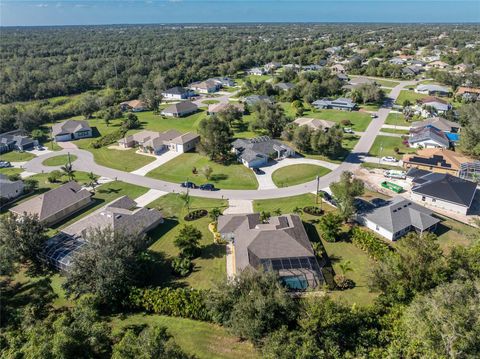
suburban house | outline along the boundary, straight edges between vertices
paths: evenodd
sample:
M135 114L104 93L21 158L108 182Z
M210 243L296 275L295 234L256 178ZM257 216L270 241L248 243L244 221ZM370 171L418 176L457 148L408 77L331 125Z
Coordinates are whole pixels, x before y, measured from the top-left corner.
M212 115L220 113L232 107L237 109L242 113L246 112L245 111L245 106L241 103L237 103L231 102L233 103L224 103L212 104L208 106L207 115Z
M142 131L126 137L118 141L119 146L125 148L133 148L138 146L141 151L158 155L167 150L183 153L194 149L200 140L200 136L194 133L190 132L183 134L175 130L169 130L164 132Z
M430 149L424 149L417 151L417 154L408 154L403 157L403 166L407 169L415 168L436 173L447 173L454 176L461 176L461 172L465 170L468 167L474 166L476 161L480 166L480 162L472 159L450 150L438 148L432 148Z
M119 104L122 111L142 112L148 109L147 105L142 101L137 99L137 100L126 101Z
M210 79L209 80L198 82L192 83L189 87L191 90L206 94L210 93L214 93L220 90L221 86L221 84L220 83Z
M300 126L307 126L313 130L324 129L322 130L327 131L331 128L336 125L336 123L331 121L305 117L301 117L297 119L293 122Z
M434 127L426 126L427 127L415 128L410 130L410 135L408 139L408 143L410 147L419 148L450 148L450 142L446 135L441 131Z
M275 83L274 88L284 91L287 91L294 88L295 86L294 84L290 83L281 82L276 84Z
M260 76L265 74L266 72L264 68L255 67L255 68L250 69L246 72L250 75Z
M337 75L336 73L336 77L342 82L346 82L349 81L349 78L346 74L342 73L338 73Z
M439 114L443 114L448 111L452 109L452 107L448 102L435 97L426 97L426 98L419 99L418 102L422 107L424 109L429 107L434 109L434 113ZM426 111L429 115L432 111ZM421 114L424 115L426 114Z
M38 216L39 221L47 226L55 224L66 218L76 212L86 207L92 203L91 194L88 190L83 188L77 182L71 181L59 187L34 197L10 209L11 212L21 216L25 213Z
M450 65L444 62L439 60L437 60L435 61L430 62L426 65L427 69L445 69Z
M232 151L237 155L238 161L243 163L247 168L257 168L266 165L270 159L276 160L289 157L295 155L295 151L290 147L280 142L282 141L271 139L268 135L250 139L237 139L232 144Z
M470 68L472 67L464 63L460 63L462 64L458 64L454 66L454 70L457 72L465 72Z
M323 277L313 249L303 224L299 216L290 214L270 218L268 223L262 223L259 212L252 214L240 214L224 215L219 217L217 230L233 247L233 262L232 274L236 275L248 268L265 271L275 271L286 286L293 290L304 290L308 288L315 288L323 283Z
M56 142L62 142L79 139L92 137L92 129L86 120L66 120L66 121L59 123L54 124L52 127L52 134Z
M344 65L340 64L335 64L330 67L333 73L338 74L345 74L346 72Z
M85 245L89 245L86 239L89 231L97 229L103 229L110 228L114 231L118 231L134 235L141 233L145 233L154 228L164 221L161 214L157 209L138 208L136 202L126 196L122 196L100 209L64 229L58 234L48 240L42 253L42 258L48 263L59 270L67 271L71 266L74 255Z
M184 100L189 98L194 94L191 90L178 86L165 90L162 94L163 98L166 100Z
M218 78L213 78L210 80L214 81L222 87L231 87L235 86L235 81L232 79L228 77L216 77Z
M461 96L463 100L472 101L474 101L480 99L480 88L470 87L465 87L463 86L458 88L456 92L456 96Z
M324 99L317 100L312 103L312 105L318 109L335 109L339 110L350 111L354 110L357 106L351 99L345 98L339 98L335 100L334 100L327 98L322 98Z
M27 135L26 131L20 130L14 130L0 134L0 153L4 153L9 152L13 150L24 151L28 150L32 150L38 145L38 141L32 139Z
M446 87L438 85L432 84L421 84L416 87L414 91L417 93L429 95L446 96L450 93L450 90Z
M270 71L278 69L282 67L282 64L277 62L270 62L264 65L264 69L267 71Z
M0 173L0 200L9 200L18 197L24 193L24 184L22 180L18 180L14 181L10 180L8 176Z
M444 118L440 117L433 117L422 121L416 121L411 123L411 128L419 128L427 126L432 126L446 133L457 133L461 130L461 125L457 122L449 121Z
M417 204L400 196L396 196L392 201L385 205L365 212L360 212L356 217L358 222L385 238L389 240L394 241L412 231L419 233L423 233L429 231L434 232L440 220L432 216L433 212L424 207Z
M412 194L412 199L418 202L423 202L429 205L450 211L463 214L467 214L472 205L475 195L477 187L477 183L444 173L430 173L423 176L420 176L413 179L413 186L411 190Z
M252 106L258 103L259 102L264 101L269 103L273 103L273 101L271 98L271 97L264 95L251 95L244 98L244 102L248 105Z
M309 64L311 65L306 65L301 68L305 71L320 71L323 67L322 65L318 64Z
M390 63L396 65L403 65L406 61L406 59L403 59L398 57L394 57L387 61Z
M402 69L402 73L407 76L410 77L414 77L425 71L423 67L417 66L408 66L403 68Z
M183 101L175 104L173 104L164 109L161 113L162 115L170 117L182 117L197 112L198 109L197 105L190 101Z

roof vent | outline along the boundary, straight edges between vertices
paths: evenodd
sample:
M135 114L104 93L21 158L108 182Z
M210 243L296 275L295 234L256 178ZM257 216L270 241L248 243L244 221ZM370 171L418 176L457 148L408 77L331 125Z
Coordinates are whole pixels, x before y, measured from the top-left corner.
M116 215L115 218L117 219L119 219L123 216L121 215Z

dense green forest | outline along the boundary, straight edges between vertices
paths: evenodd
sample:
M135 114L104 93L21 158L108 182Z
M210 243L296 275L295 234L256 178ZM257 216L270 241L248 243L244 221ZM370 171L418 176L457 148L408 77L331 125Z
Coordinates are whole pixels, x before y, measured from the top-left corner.
M360 56L356 55L352 62L352 68L359 61L371 58L390 59L395 51L409 45L409 52L424 46L431 50L436 45L446 48L455 46L460 50L444 59L452 64L464 62L480 66L479 49L464 48L467 44L475 42L480 35L479 26L336 25L288 25L228 26L228 32L224 26L195 26L119 25L119 26L28 28L3 28L0 46L0 101L4 103L32 100L79 93L89 90L107 87L124 91L125 97L136 97L147 83L159 88L166 88L220 75L233 75L239 70L273 61L303 65L315 64L328 57L327 48L354 42L367 51ZM386 66L375 70L378 75L393 76L398 73L394 66ZM353 52L345 46L338 54L346 58L352 57ZM449 37L439 38L443 32L448 32ZM432 42L432 36L439 39Z

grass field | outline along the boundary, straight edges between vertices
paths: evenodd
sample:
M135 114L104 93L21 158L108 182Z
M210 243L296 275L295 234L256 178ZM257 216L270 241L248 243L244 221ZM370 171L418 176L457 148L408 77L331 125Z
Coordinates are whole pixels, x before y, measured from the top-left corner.
M25 170L18 168L10 167L8 168L0 168L0 174L6 175L7 176L19 174L23 172Z
M149 249L152 251L158 253L166 259L169 260L178 255L178 250L174 244L174 239L184 223L192 224L201 231L203 236L201 242L202 248L200 256L192 261L195 266L193 272L185 278L178 279L170 275L170 268L159 268L159 273L158 278L159 283L166 283L174 281L176 285L187 285L196 288L206 289L211 288L213 284L226 278L226 268L225 257L226 253L225 246L214 244L212 234L208 229L208 223L212 222L208 216L191 222L186 222L183 218L188 212L179 194L168 194L149 204L149 208L156 208L160 210L166 221L149 234L154 242ZM226 208L228 204L226 200L209 199L198 197L191 197L190 210L201 209L211 210L213 208L217 207L222 210Z
M315 165L307 164L297 164L299 165L294 165L283 167L273 172L272 177L273 181L277 187L285 187L303 183L308 182L314 180L318 176L323 176L332 171L327 168Z
M400 82L388 79L375 78L371 78L379 85L385 87L392 88L400 84ZM352 79L358 77L364 77L362 76L350 76Z
M176 183L185 182L187 179L199 185L205 183L213 183L216 187L224 189L255 189L259 186L253 172L241 164L236 162L226 166L211 161L205 156L195 153L185 153L148 173L147 176L154 178ZM200 170L206 166L210 166L213 170L211 177L207 180ZM191 170L195 167L199 173L195 174Z
M473 241L471 237L478 231L478 228L473 227L444 216L437 215L442 221L437 227L436 233L438 237L438 242L442 249L446 252L450 252L451 248L458 245L465 246L471 245Z
M415 153L417 149L408 147L402 143L403 139L399 137L377 136L368 153L372 156L382 157L385 156L391 156L395 157L399 160L404 154L411 153ZM399 148L399 152L397 155L394 151L395 146Z
M116 317L112 318L111 324L114 334L119 332L126 327L136 325L157 325L166 327L178 345L187 353L201 359L233 359L237 358L248 359L260 358L260 356L249 342L245 341L241 341L237 338L229 334L226 329L214 324L182 318L178 318L156 315L135 314L120 318Z
M393 112L389 113L386 119L385 124L391 125L402 126L411 126L411 123L407 122L405 119L404 115L400 113L391 113Z
M363 132L367 128L371 121L370 114L362 112L355 111L347 112L349 111L333 110L319 110L313 111L305 111L303 117L309 117L332 121L340 124L342 120L348 120L353 124L350 127L355 131Z
M75 161L78 158L74 155L69 155L71 156L65 155L61 155L57 156L51 157L43 161L42 164L46 166L63 166L68 163L69 157L71 162Z
M17 162L21 162L28 161L36 157L32 154L27 152L12 151L0 155L0 161Z
M273 213L274 211L279 210L284 214L292 213L295 207L302 208L308 206L320 206L320 198L318 204L316 204L316 195L309 193L305 194L296 196L279 198L262 200L257 200L253 201L253 206L254 212L259 212L263 211ZM321 205L324 210L330 211L335 209L324 201ZM312 216L306 214L302 214L302 218L305 220L313 220L318 219L318 217Z
M140 168L154 161L155 157L145 155L137 154L136 149L122 150L110 149L106 147L101 147L103 148L95 149L90 148L89 150L93 153L95 162L100 165L128 172L130 172Z
M404 106L403 105L404 101L408 100L409 101L413 104L418 100L428 97L428 95L416 93L416 92L408 90L402 90L399 95L395 102L395 104Z

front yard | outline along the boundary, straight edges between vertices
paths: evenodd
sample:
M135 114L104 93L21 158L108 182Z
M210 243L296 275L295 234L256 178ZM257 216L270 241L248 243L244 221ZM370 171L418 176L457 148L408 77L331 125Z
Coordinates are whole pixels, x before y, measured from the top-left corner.
M369 151L369 155L379 157L388 156L392 156L400 160L404 154L413 153L417 152L415 148L410 148L403 144L403 139L399 137L382 136L377 136ZM399 151L397 155L394 150L395 147L398 147Z
M27 152L11 151L0 155L0 161L17 162L24 162L29 161L35 157L36 156L32 154Z
M390 112L387 117L385 123L385 124L399 126L411 126L411 123L410 123L405 120L405 116L401 113L398 113Z
M215 244L213 240L213 235L208 229L208 224L212 221L208 216L194 221L188 222L184 220L184 216L188 213L187 209L179 194L168 194L149 204L149 208L156 208L161 211L165 219L164 223L160 225L153 231L149 234L152 239L153 243L149 249L153 252L158 253L167 261L178 255L179 251L174 244L174 240L179 231L184 224L191 224L201 231L203 236L201 242L202 249L199 257L193 260L194 266L193 272L185 278L176 278L171 275L170 268L159 268L158 280L161 284L173 281L179 285L186 285L200 289L207 289L212 287L218 281L226 280L226 261L225 263L226 250L224 245ZM198 197L191 197L190 210L201 209L205 209L209 211L216 207L224 210L228 205L227 200L210 199Z
M114 149L110 149L106 147L103 147L98 149L89 148L89 151L93 153L95 162L100 165L127 172L131 172L140 168L154 161L156 157L144 155L136 153L136 149L120 150Z
M197 153L185 153L148 173L146 176L175 183L180 183L188 180L200 185L206 183L213 183L217 188L226 189L255 189L259 187L253 171L247 168L241 164L236 162L228 165L222 165L209 160L207 157ZM209 165L213 171L208 180L202 173L202 169ZM195 168L198 173L193 173Z
M428 97L428 95L417 93L413 91L407 90L402 90L399 95L395 102L395 104L403 106L404 101L408 100L409 101L413 104L415 104L417 100L419 100Z
M272 179L277 187L286 187L308 182L312 181L318 176L323 176L332 171L327 168L310 164L299 164L297 165L293 165L280 168L272 173Z

